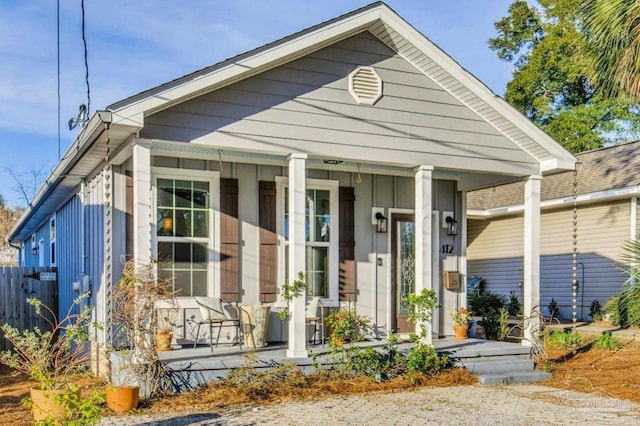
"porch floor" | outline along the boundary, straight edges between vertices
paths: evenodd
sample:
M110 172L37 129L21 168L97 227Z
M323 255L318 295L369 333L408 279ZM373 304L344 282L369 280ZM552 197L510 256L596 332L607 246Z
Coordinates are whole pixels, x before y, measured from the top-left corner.
M161 359L168 368L177 391L189 390L216 380L224 379L230 370L243 366L259 369L267 369L286 362L294 362L307 373L315 369L314 364L330 365L334 362L330 354L331 350L328 345L311 345L308 349L310 357L293 359L286 357L287 343L272 343L263 348L250 349L246 348L241 349L237 346L221 345L212 351L208 345L201 345L195 348L186 345L181 348L159 353ZM449 337L440 339L434 339L433 344L439 352L447 354L462 367L461 359L485 359L489 357L518 355L527 356L529 349L519 344L471 338L459 341ZM357 342L353 345L360 347L382 347L388 343L386 339ZM399 351L409 350L413 343L403 342L399 344Z

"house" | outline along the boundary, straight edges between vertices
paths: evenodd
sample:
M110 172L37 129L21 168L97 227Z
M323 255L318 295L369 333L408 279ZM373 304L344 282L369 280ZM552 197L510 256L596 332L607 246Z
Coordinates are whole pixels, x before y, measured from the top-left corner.
M161 259L158 275L172 278L185 312L196 307L194 295L213 295L245 305L269 305L276 312L284 306L278 287L304 270L311 294L322 297L325 308L348 306L371 318L377 336L392 330L411 332L403 296L433 287L443 306L434 316L433 335L453 334L449 311L467 303L463 283L466 272L466 191L525 178L525 241L531 240L525 258L525 301L537 303L539 191L541 176L573 169L575 158L490 90L382 2L378 2L123 100L93 115L9 237L22 247L23 264L55 264L59 269L60 305L68 305L79 289L91 288L98 320L110 317L110 294L122 268L121 258L128 256L142 264ZM305 356L304 298L293 300L288 324L272 314L268 340L288 342L289 357ZM98 338L109 341L108 328ZM182 339L192 338L184 326ZM32 253L37 245L40 259Z
M619 292L628 277L621 262L625 242L636 238L638 231L638 183L637 171L640 164L640 140L577 154L580 165L578 173L566 172L547 177L542 181L541 206L540 287L540 306L546 315L549 302L554 298L559 306L562 319L572 318L573 278L573 227L574 201L576 210L576 278L579 282L577 294L577 319L591 320L588 310L595 299L603 306L610 297ZM521 284L523 280L523 239L521 231L523 224L523 181L467 192L468 233L468 274L483 277L482 290L507 295L513 292L521 299ZM574 200L574 181L577 195Z

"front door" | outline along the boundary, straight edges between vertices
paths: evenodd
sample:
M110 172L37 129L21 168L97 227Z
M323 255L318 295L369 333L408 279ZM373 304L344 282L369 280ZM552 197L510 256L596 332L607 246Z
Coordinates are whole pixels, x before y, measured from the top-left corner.
M391 297L394 302L393 311L393 316L395 320L395 330L399 333L406 333L414 331L414 325L408 322L408 317L410 312L410 308L404 300L407 295L415 292L415 231L414 216L411 214L392 214L391 220L392 222L391 231L392 245L392 263L391 267L392 279L392 293Z

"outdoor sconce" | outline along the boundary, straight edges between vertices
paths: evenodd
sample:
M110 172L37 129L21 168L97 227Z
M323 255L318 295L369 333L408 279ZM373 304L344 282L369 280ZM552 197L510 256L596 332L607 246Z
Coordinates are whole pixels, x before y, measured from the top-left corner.
M447 216L445 220L445 221L447 225L447 235L454 236L458 235L457 234L457 222L453 217L449 216Z
M376 232L379 233L386 233L387 231L387 219L381 212L377 212L375 215L376 223Z
M163 231L167 234L171 234L172 233L173 225L173 221L172 217L168 216L164 216L162 220L162 227Z
M38 245L34 245L33 247L32 245L32 255L34 256L38 256L39 251L39 247Z

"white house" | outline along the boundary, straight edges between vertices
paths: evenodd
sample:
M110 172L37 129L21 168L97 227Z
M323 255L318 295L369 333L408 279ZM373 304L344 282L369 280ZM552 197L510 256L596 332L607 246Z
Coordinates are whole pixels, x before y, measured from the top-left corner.
M540 184L542 176L574 168L575 158L495 94L387 6L378 2L112 104L91 118L10 236L10 241L22 245L24 264L55 264L59 270L60 304L69 304L77 288L92 287L98 319L109 318L111 288L118 279L124 254L144 263L157 259L166 261L158 275L172 277L183 307L192 308L195 295L212 295L247 305L268 304L276 311L283 305L278 289L287 278L305 270L312 294L322 296L325 307L355 306L360 314L369 316L380 336L390 330L409 331L403 295L434 288L443 306L434 316L433 335L453 334L449 311L465 304L464 277L466 273L466 191L524 178L524 268L525 304L537 304L539 273ZM305 356L304 299L294 300L289 327L272 315L269 340L288 340L290 357ZM461 273L459 280L451 273L447 287L443 282L444 271ZM37 244L41 260L32 252ZM106 329L100 339L110 339Z

